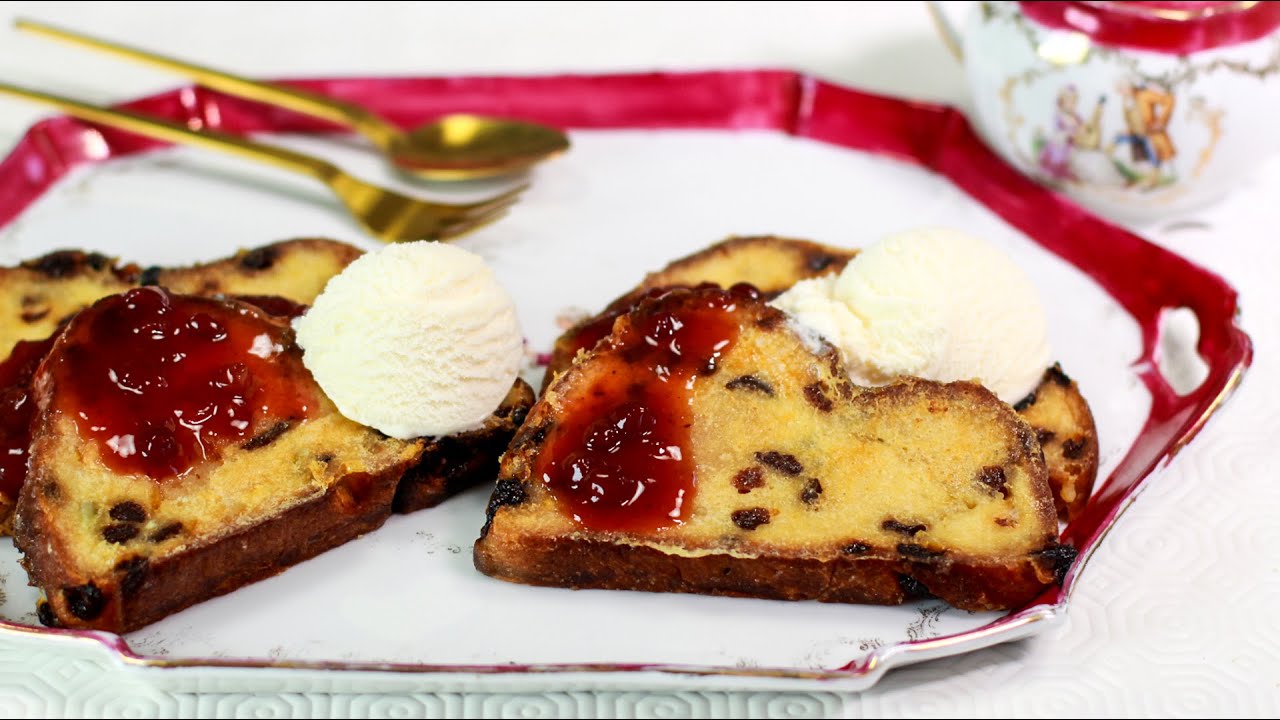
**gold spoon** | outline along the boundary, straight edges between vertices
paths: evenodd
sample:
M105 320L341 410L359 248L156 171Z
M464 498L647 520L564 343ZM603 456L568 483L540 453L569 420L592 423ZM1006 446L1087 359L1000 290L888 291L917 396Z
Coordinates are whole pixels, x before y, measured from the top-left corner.
M326 184L356 221L373 236L388 242L423 240L449 240L495 221L514 203L525 186L476 202L461 204L433 202L408 196L360 180L327 161L285 148L265 145L243 137L230 135L213 130L195 131L181 124L128 111L100 107L71 98L0 82L0 95L24 99L53 107L80 119L172 143L191 145L265 163L311 177Z
M477 179L520 172L569 148L568 137L558 129L524 121L459 114L446 116L407 132L359 105L279 84L257 81L31 20L16 19L15 28L109 53L185 75L202 85L230 94L282 107L346 126L368 138L400 169L424 179L452 181Z

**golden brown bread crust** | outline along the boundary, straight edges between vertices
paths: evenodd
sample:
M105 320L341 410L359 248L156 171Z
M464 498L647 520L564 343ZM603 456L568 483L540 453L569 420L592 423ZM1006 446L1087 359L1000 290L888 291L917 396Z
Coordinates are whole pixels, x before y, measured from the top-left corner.
M640 285L618 298L598 314L578 322L555 341L542 387L544 391L554 377L569 368L578 352L589 348L609 331L613 319L634 307L642 298L662 287L693 286L708 282L727 287L737 283L752 283L765 297L774 297L801 280L841 271L858 251L833 247L807 241L773 236L733 237L670 263L663 270L648 274ZM1098 469L1098 438L1092 414L1077 386L1055 365L1043 378L1039 387L1030 397L1014 406L1041 436L1060 519L1066 521L1076 516L1088 500Z
M1074 553L1059 544L1046 471L1033 431L1012 409L979 385L908 380L875 389L855 389L829 344L808 345L787 324L784 314L758 301L737 304L739 339L717 362L715 374L699 376L693 385L690 445L683 453L693 458L697 488L684 524L652 531L622 531L588 527L570 517L562 503L533 472L541 454L557 444L557 431L586 406L601 383L626 372L628 350L613 346L629 325L678 307L707 291L679 291L647 301L618 321L618 331L559 376L535 406L504 457L474 558L477 569L500 579L540 585L741 595L773 598L893 604L928 593L967 610L1006 609L1030 601L1063 573ZM772 470L764 449L783 451L794 469ZM736 483L744 469L761 468L750 487ZM808 477L821 480L816 497L800 493ZM741 523L742 511L759 510L764 523Z
M41 588L46 599L38 608L40 621L48 626L90 628L119 633L132 631L190 606L284 571L288 567L345 543L381 526L391 512L391 500L405 467L393 465L374 477L351 477L335 483L324 495L296 506L275 517L204 544L158 558L123 558L110 573L90 575L77 570L77 562L61 539L59 527L50 527L50 513L25 510L16 526L15 542L24 555L22 562L34 585ZM34 498L25 501L29 506L42 501Z
M1016 607L1042 591L1055 572L1053 553L1046 553L1042 561L1015 564L953 563L946 567L926 562L913 562L898 556L848 556L829 559L764 557L744 558L721 554L687 557L674 556L650 547L619 545L582 539L527 537L510 546L496 545L510 541L508 537L475 548L475 564L481 572L504 581L543 586L690 593L786 600L817 600L821 602L894 605L931 596L930 589L955 606L975 610Z

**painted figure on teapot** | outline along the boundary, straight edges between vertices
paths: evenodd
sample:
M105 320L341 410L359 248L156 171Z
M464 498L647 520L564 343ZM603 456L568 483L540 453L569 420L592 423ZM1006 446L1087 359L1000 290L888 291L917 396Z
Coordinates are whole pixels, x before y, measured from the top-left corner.
M1188 211L1218 200L1280 146L1280 2L978 2L962 37L944 27L964 59L972 100L972 120L988 144L1019 169L1105 215L1126 220L1154 220Z

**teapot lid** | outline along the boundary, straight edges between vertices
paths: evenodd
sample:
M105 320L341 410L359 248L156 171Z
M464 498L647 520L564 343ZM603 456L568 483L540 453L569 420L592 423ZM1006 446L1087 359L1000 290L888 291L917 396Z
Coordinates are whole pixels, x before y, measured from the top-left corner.
M1050 28L1082 33L1098 44L1179 55L1257 40L1280 28L1280 2L1233 1L1203 2L1154 1L1150 2L1019 2L1020 10L1027 18Z

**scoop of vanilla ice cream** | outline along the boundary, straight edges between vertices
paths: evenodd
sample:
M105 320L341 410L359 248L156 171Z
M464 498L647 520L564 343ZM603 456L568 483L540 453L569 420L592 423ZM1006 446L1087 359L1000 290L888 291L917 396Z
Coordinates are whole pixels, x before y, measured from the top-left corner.
M305 366L344 416L398 439L446 435L478 428L499 405L515 381L523 353L523 338L512 300L480 256L451 245L425 241L390 245L362 256L329 281L310 309L294 323Z
M976 380L1008 403L1016 402L1034 390L1048 365L1050 354L1045 311L1030 278L1010 258L984 240L950 229L925 229L892 236L861 251L839 275L801 281L772 303L837 346L855 383L871 386L885 384L898 375L915 376L938 381Z

